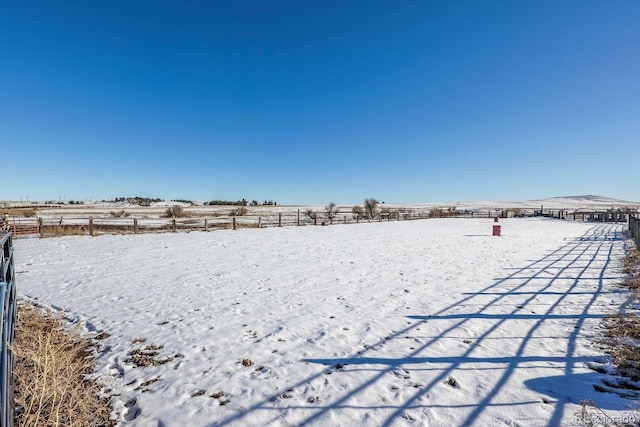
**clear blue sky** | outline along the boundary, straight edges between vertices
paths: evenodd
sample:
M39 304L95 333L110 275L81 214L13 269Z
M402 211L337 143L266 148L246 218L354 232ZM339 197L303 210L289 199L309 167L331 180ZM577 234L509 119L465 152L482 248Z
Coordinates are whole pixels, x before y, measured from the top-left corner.
M0 200L101 199L135 195L168 199L273 199L280 203L358 203L370 196L388 202L503 200L590 194L640 201L640 0L588 1L237 1L24 1L0 2L0 140L5 174Z

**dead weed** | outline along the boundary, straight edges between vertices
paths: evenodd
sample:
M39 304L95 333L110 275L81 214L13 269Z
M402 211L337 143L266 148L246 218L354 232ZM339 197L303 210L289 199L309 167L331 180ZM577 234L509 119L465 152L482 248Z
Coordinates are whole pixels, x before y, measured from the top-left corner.
M613 357L613 362L620 373L634 381L640 381L640 315L633 313L618 313L604 318L603 323L605 330L605 337L599 342L605 345L607 352ZM627 287L636 293L636 297L640 299L640 253L633 246L623 261L623 272L626 276L622 283L623 286Z
M99 396L101 387L89 377L94 371L94 361L91 344L81 337L78 330L68 331L64 329L62 317L47 313L30 305L20 304L18 310L18 320L16 328L15 359L15 382L16 426L68 426L72 427L99 426L112 426L116 424L108 418L111 411L108 399Z

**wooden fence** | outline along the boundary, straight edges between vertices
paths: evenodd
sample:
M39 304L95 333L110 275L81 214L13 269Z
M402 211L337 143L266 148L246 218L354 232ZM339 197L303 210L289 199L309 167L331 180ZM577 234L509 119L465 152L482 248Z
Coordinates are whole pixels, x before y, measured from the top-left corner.
M2 312L0 335L1 340L0 357L0 427L12 427L14 423L14 359L13 348L15 341L15 326L17 314L15 276L12 236L12 232L1 232L0 237L0 308Z
M41 236L80 235L95 235L111 233L135 234L149 232L208 231L228 229L282 227L298 226L350 224L370 222L397 221L403 221L429 218L429 214L409 213L381 213L372 218L359 217L355 215L336 215L331 217L321 214L310 216L299 212L295 214L285 214L281 213L267 216L238 216L234 217L222 216L203 218L87 218L73 217L39 218L37 228Z
M635 216L631 215L629 215L629 229L630 233L636 244L637 249L640 250L640 218L636 218Z
M164 218L132 217L83 217L77 216L38 218L13 218L10 222L14 237L32 236L95 235L111 233L126 234L134 234L150 232L207 231L225 229L281 227L296 226L348 224L367 222L402 221L432 218L490 218L497 217L506 218L540 216L565 220L607 222L626 222L628 212L619 210L598 211L570 210L532 210L497 208L489 208L470 210L436 209L427 210L383 209L370 218L352 213L340 213L329 216L324 212L308 214L301 211L262 215L224 216Z

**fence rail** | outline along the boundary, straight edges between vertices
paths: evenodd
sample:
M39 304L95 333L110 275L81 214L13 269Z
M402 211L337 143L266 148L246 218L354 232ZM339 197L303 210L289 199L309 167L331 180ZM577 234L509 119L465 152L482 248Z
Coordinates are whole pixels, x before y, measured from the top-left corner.
M342 224L352 224L356 223L424 219L430 216L422 213L397 213L391 214L383 213L369 219L356 216L352 214L339 214L330 218L322 214L311 217L301 212L290 214L277 213L272 215L260 216L249 215L232 217L228 216L173 218L98 218L76 217L51 217L38 219L39 225L39 232L41 236L59 235L95 235L109 233L128 233L135 234L149 232L204 231L209 231L225 229L279 227Z
M640 250L640 218L637 218L632 215L629 215L629 227L630 233L636 244L637 249Z
M382 208L371 218L351 212L342 211L330 217L323 211L313 212L300 210L294 211L239 215L233 216L216 214L205 216L193 214L178 218L148 217L143 215L105 216L88 217L75 214L64 216L52 216L36 218L13 218L10 223L14 238L26 236L95 235L110 233L125 234L135 234L148 232L209 231L223 229L279 227L292 226L346 224L366 222L401 221L434 218L490 218L497 217L506 218L540 216L565 220L601 222L626 222L628 215L634 212L629 210L608 210L604 211L556 209L487 208L481 209L392 209Z
M14 237L36 235L40 235L40 221L36 218L14 218L9 222L9 229L12 233Z
M14 423L14 376L13 372L14 362L13 346L15 342L15 326L17 313L16 298L15 273L13 251L12 232L0 233L0 245L2 249L0 257L0 307L2 311L2 320L0 334L1 338L0 361L0 427L12 427Z

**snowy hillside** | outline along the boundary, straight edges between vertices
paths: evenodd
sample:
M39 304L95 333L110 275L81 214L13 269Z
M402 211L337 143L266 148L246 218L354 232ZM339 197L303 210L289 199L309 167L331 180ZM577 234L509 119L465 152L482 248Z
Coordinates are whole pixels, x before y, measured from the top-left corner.
M636 205L639 203L635 202L627 201L613 198L594 195L584 195L580 196L575 196L555 197L546 199L534 200L532 201L543 204L557 206L564 206L568 207L579 206L602 207L606 208L615 207Z

